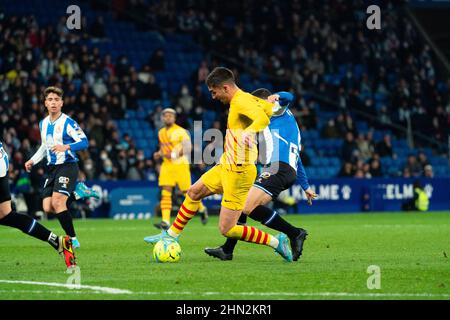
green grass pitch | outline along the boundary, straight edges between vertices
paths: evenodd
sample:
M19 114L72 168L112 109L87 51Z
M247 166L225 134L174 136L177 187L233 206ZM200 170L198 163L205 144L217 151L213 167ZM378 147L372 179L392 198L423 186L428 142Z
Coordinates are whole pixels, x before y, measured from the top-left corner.
M27 236L16 230L0 226L0 299L168 299L172 300L213 299L256 299L260 300L287 299L450 299L450 212L431 213L377 213L322 215L289 215L284 217L289 221L310 231L300 262L287 263L269 247L240 242L236 248L233 261L221 261L208 256L203 251L204 247L220 245L224 239L218 232L218 217L211 217L210 222L204 227L197 217L191 221L180 239L183 255L179 263L162 264L152 261L152 247L143 242L144 236L157 233L152 221L76 220L75 224L81 245L77 255L80 271L80 289L73 289L63 286L71 275L65 273L65 263L50 246ZM367 289L367 282L370 275L367 270L373 264L380 268L380 289ZM59 233L63 232L55 219L43 224Z

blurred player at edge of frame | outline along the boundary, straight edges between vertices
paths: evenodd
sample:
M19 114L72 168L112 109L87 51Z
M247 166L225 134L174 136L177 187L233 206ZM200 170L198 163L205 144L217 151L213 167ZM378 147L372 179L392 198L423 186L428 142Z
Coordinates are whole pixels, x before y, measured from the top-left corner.
M76 265L76 260L71 239L68 235L64 236L58 236L54 233L46 228L34 219L27 215L18 213L12 209L11 202L11 195L9 185L8 169L9 167L9 159L7 154L3 147L2 143L0 141L0 225L15 228L30 236L48 243L63 256L67 267L69 268Z

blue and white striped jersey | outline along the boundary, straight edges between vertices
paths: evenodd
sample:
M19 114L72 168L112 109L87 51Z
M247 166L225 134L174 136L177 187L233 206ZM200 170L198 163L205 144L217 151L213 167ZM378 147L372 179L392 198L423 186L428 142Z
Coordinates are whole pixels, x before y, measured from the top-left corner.
M3 147L3 145L0 141L0 178L6 176L8 172L9 164L9 159L7 154Z
M63 112L58 119L53 122L50 120L50 116L48 116L42 120L39 124L41 135L41 139L42 143L39 149L31 159L35 164L42 160L45 155L47 159L47 165L57 165L65 163L77 162L78 160L76 152L88 148L88 140L85 134L80 127L78 123L65 114ZM63 152L52 152L51 148L55 145L70 145L70 150Z
M289 164L297 172L298 180L304 190L308 189L309 185L305 170L300 158L301 144L301 137L300 130L297 124L295 117L290 110L286 108L280 115L274 115L271 117L269 126L263 131L266 145L265 163L283 162ZM281 101L281 97L283 97L287 106L293 99L293 95L286 92L280 92L280 103Z

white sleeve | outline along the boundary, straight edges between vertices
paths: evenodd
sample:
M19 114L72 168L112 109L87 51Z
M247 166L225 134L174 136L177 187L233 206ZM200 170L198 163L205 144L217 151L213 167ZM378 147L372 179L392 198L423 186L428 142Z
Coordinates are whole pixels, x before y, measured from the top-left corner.
M85 134L79 125L75 122L71 123L70 122L67 126L67 134L74 139L75 142L79 142L87 138Z
M7 154L1 146L0 151L0 178L2 178L6 176L8 172L8 163L9 163Z
M44 157L46 153L46 148L43 143L41 145L34 155L31 157L33 158L29 159L33 161L33 164L36 164L40 162Z
M260 142L262 142L259 147L259 162L264 165L266 165L270 163L274 149L272 135L269 127L266 127L262 132L263 141Z

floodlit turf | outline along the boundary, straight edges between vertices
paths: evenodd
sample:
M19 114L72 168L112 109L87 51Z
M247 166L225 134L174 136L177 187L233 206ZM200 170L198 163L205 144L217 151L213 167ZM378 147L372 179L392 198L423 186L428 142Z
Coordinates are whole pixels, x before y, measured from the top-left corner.
M70 274L66 274L64 262L49 245L29 237L16 230L0 226L0 299L252 299L450 299L450 212L411 214L400 213L328 215L290 215L285 217L292 223L306 228L310 234L305 244L304 254L298 263L287 263L269 247L239 242L233 261L221 261L208 256L203 251L204 247L220 245L224 239L218 232L217 217L212 217L208 225L204 226L195 218L187 227L180 241L183 252L181 262L173 264L162 264L154 262L151 257L152 247L143 241L144 236L159 232L152 226L153 221L76 220L75 224L82 247L77 251L82 287L78 289L70 289L58 284L65 284ZM379 266L381 273L381 289L368 290L367 285L369 265ZM44 222L43 224L59 233L63 232L56 220ZM23 284L15 281L29 281Z

